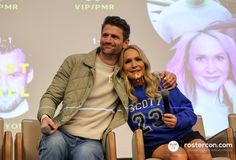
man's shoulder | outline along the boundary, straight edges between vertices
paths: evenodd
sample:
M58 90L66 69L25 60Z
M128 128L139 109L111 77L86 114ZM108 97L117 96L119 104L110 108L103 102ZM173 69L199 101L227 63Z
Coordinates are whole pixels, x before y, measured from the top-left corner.
M66 58L69 59L80 59L85 57L89 54L87 53L75 53L70 55Z
M88 56L88 53L72 53L74 54L70 54L67 58L73 58L71 59L78 58L82 58Z
M92 56L92 55L96 54L97 50L97 48L89 52L85 53L74 53L68 56L67 58L72 59L80 59L83 58L81 59L88 57Z
M87 53L77 53L69 55L69 56L64 60L63 65L70 65L68 66L74 65L87 64L85 65L93 67L95 65L96 55L98 51L97 52L97 48Z

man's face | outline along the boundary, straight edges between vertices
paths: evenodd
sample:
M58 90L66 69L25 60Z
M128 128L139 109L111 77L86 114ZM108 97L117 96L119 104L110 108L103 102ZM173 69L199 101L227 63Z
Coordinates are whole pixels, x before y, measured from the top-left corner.
M11 111L16 108L19 103L24 99L25 93L25 85L29 82L27 78L28 78L28 64L25 63L25 57L24 53L17 49L8 53L2 54L0 54L0 112L7 112Z
M105 27L103 29L100 41L100 45L102 53L106 55L119 55L123 47L127 46L128 42L128 40L124 41L123 32L124 31L120 28L112 25L105 25Z

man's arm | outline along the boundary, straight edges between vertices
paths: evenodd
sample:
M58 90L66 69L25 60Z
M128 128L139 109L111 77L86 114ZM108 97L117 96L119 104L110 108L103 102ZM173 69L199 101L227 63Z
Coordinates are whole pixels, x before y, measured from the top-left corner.
M44 94L41 99L40 102L39 111L38 109L37 117L40 122L41 126L41 130L43 134L49 135L55 133L58 127L58 126L53 120L54 115L59 104L62 102L66 88L67 85L69 80L70 74L74 64L72 60L73 60L72 56L70 56L66 58L54 77L52 82L45 93Z
M174 88L175 88L175 87L177 84L177 79L175 74L171 72L167 71L164 71L160 72L156 72L152 73L157 77L160 78L163 84L164 88L170 90Z

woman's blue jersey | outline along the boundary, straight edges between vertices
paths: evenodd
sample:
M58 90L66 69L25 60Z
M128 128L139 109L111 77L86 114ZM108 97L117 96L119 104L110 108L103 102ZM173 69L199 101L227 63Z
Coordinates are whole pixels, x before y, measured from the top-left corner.
M172 140L176 140L176 141L180 139L192 131L192 126L196 123L197 117L194 113L191 101L186 98L180 91L177 87L169 91L169 97L171 112L173 114L177 117L177 123L174 128L170 128L165 125L162 120L162 116L164 113L164 107L163 100L157 102L153 99L147 97L145 93L145 86L139 86L135 88L134 94L138 99L138 104L134 105L130 103L129 106L129 112L128 123L132 131L134 131L139 128L143 129L145 147L151 147L156 146L161 144L165 144Z

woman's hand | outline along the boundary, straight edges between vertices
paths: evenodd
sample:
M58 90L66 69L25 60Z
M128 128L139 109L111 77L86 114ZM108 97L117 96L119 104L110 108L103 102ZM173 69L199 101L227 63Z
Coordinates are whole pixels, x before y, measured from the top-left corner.
M167 127L172 128L174 128L175 127L177 123L177 119L175 115L168 113L167 113L163 115L162 119L167 126Z

